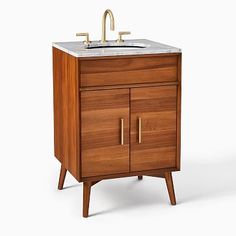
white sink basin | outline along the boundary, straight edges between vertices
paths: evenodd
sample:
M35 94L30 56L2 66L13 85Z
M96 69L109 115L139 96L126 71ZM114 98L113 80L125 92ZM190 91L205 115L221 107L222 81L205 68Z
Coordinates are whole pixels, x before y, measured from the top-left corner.
M75 41L73 42L63 42L53 43L53 46L70 54L76 57L100 57L109 56L132 55L150 54L171 53L177 53L182 51L180 49L163 44L144 39L134 39L132 40L125 40L124 42L118 43L114 40L115 41L109 41L105 43L101 43L100 41L94 41L88 45L86 45L82 42Z
M95 49L112 50L122 50L143 49L149 47L150 45L142 43L137 43L123 42L119 43L115 42L109 42L105 43L92 43L86 46L85 48L90 50Z

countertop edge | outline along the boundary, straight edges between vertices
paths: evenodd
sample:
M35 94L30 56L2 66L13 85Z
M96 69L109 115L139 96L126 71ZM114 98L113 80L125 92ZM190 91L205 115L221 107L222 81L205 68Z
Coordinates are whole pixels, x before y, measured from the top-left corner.
M157 54L182 53L182 50L178 48L172 47L170 48L172 49L164 49L162 52L160 49L156 50L152 48L150 50L140 51L141 52L133 51L135 52L129 51L117 52L109 55L108 53L106 54L100 54L80 55L62 46L58 45L58 43L54 42L52 43L52 47L54 47L73 56L77 58L81 58L100 57L107 57L122 56L126 56L145 55L149 55L153 54L153 55ZM163 45L165 45L164 43Z
M64 48L64 47L57 45L59 44L53 43L52 42L52 47L54 47L58 49L71 55L75 57L80 57L78 54L73 52L69 50Z

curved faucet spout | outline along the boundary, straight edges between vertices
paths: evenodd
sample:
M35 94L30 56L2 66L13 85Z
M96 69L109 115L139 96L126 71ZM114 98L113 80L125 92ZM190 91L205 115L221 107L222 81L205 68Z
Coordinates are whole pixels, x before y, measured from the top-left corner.
M111 10L107 9L104 13L103 15L102 22L102 37L101 42L104 43L106 42L106 20L108 14L110 18L110 30L114 31L115 29L115 23L113 14Z

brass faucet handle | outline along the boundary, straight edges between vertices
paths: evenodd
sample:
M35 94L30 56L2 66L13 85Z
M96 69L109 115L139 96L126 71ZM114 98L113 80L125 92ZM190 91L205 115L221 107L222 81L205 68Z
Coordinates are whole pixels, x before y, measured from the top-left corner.
M122 39L123 34L124 35L128 35L132 33L128 31L120 31L122 32L118 32L118 37L117 41L118 43L123 42L125 41Z
M89 40L89 33L76 33L76 36L85 36L85 41L82 42L87 45L88 44L92 42L90 41Z

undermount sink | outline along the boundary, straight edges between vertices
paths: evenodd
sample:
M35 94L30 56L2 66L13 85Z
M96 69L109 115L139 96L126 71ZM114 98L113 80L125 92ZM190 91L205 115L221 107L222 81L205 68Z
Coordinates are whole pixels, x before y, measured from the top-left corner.
M106 43L102 43L99 41L94 41L86 45L82 42L75 41L71 42L61 42L53 43L53 46L63 51L68 53L73 56L81 58L84 57L114 56L129 55L153 54L168 53L180 53L181 51L180 49L163 44L144 39L134 39L130 40L125 40L125 42L117 43L115 40L111 41L107 41Z
M111 42L104 43L93 43L86 46L86 49L96 49L113 50L128 50L137 49L141 49L149 47L149 45L141 43L128 43L126 42L122 43L112 42Z

